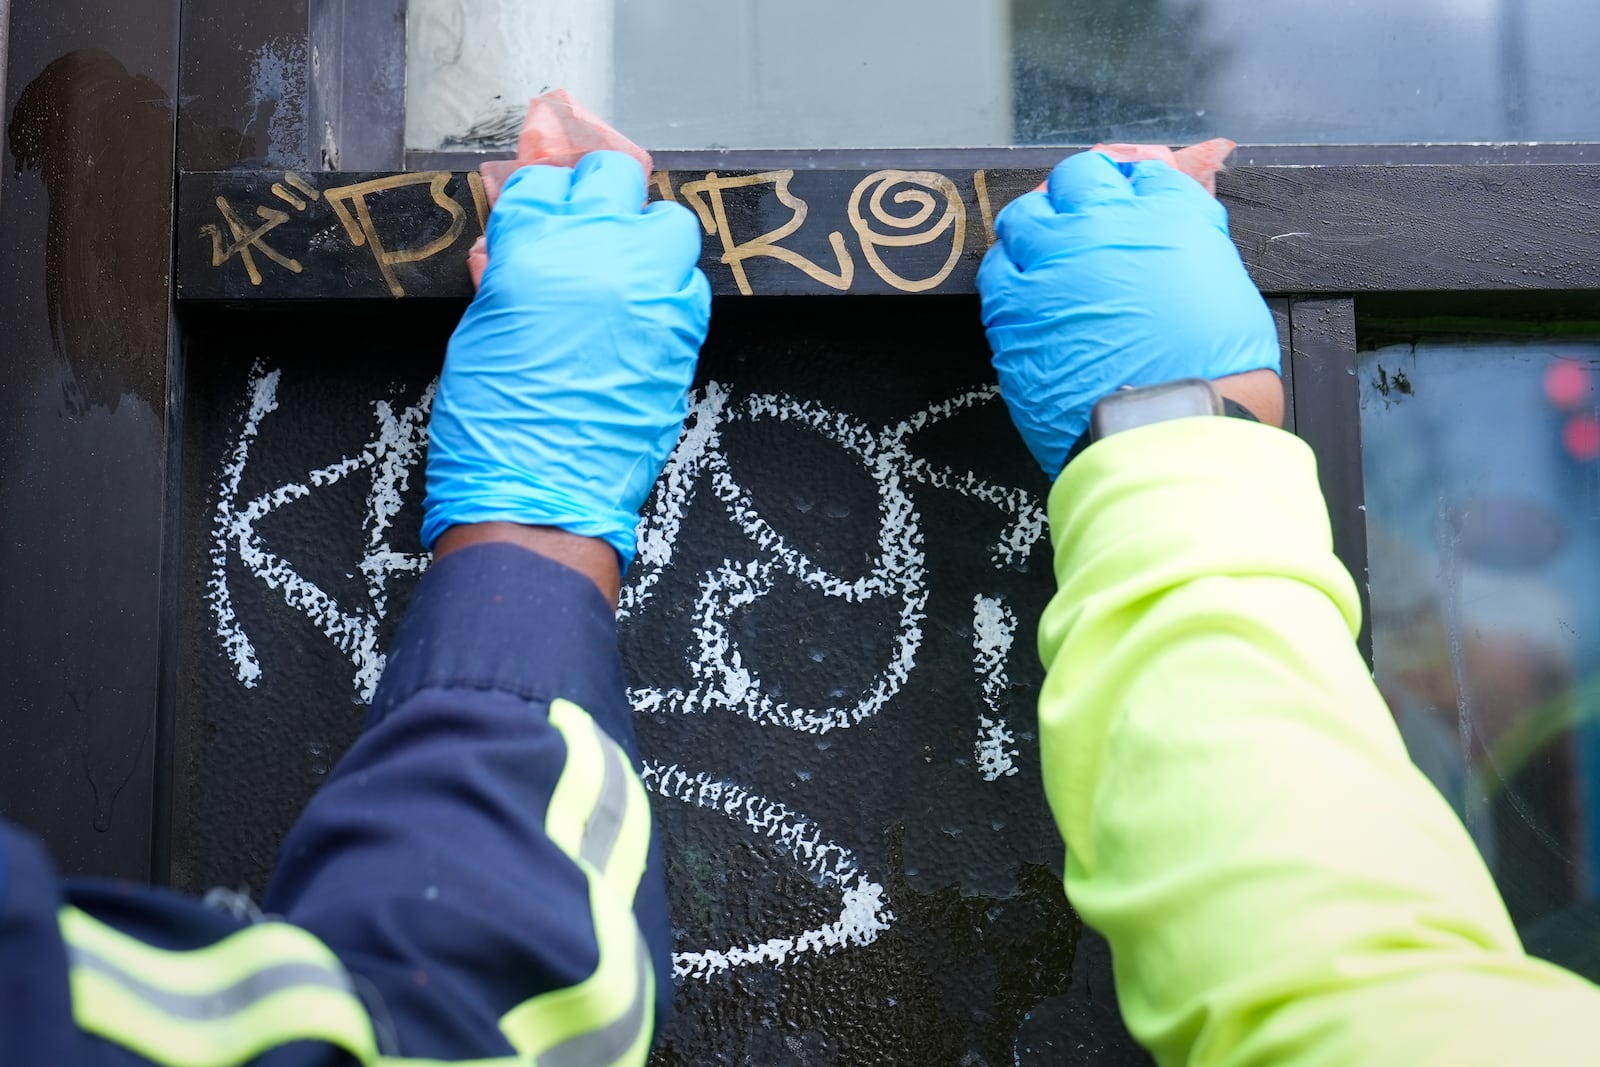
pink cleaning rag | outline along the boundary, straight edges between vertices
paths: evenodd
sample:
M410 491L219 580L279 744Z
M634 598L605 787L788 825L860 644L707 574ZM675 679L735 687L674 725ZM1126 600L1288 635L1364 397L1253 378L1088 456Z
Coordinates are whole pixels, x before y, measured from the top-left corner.
M1175 168L1199 182L1211 195L1216 196L1215 182L1216 174L1223 170L1225 161L1236 147L1235 142L1222 138L1217 138L1174 151L1166 146L1133 144L1097 144L1091 150L1103 153L1116 162L1161 161ZM1048 183L1044 182L1037 189L1044 190Z
M587 153L598 150L613 150L626 153L639 162L647 178L654 166L648 153L573 99L565 89L555 89L530 101L515 160L487 162L480 167L488 200L493 205L511 174L521 167L535 165L572 167ZM469 251L468 265L475 289L479 286L488 262L487 241L481 236Z

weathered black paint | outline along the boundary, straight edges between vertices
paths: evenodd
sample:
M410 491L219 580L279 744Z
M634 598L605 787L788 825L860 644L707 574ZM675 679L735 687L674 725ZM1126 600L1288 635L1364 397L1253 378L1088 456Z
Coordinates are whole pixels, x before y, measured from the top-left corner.
M1033 707L1040 678L1032 625L1054 587L1045 543L1026 560L997 567L989 551L1007 521L1000 509L952 491L906 482L920 517L929 591L916 665L906 685L874 718L820 735L758 723L730 711L640 713L637 722L646 759L735 784L807 818L823 837L853 851L860 870L884 888L894 923L876 942L684 982L659 1064L807 1063L1051 1063L1080 1043L1103 1050L1098 1063L1143 1063L1110 1011L1104 959L1073 960L1081 929L1060 891L1060 845L1040 789ZM346 657L234 554L225 564L235 613L254 643L262 673L254 689L239 683L208 604L220 478L241 429L252 364L279 371L277 409L263 418L239 487L241 503L355 451L374 433L374 401L412 405L435 373L458 305L410 303L404 312L298 307L289 314L198 310L189 317L189 415L186 440L176 865L181 885L261 885L285 827L357 729L362 714ZM718 301L698 383L721 382L735 399L757 393L794 396L877 430L992 381L973 299L921 301ZM839 891L810 877L784 850L729 816L653 794L665 838L680 949L723 949L796 934L838 917ZM861 460L817 432L775 418L728 423L721 441L732 475L783 537L827 570L853 580L871 566L880 524L879 490ZM772 594L727 616L745 663L782 699L807 706L851 702L882 667L900 627L894 601L843 603L781 579ZM702 478L654 598L623 627L624 653L635 685L685 684L701 580L713 567L771 558L742 534ZM357 565L369 545L361 526L371 479L360 476L310 493L260 522L261 543L349 609L371 610ZM914 456L1042 497L1047 484L1021 447L997 398L915 436ZM973 765L984 696L973 658L974 596L1002 596L1019 621L1003 705L1017 737L1019 774L987 783ZM390 545L414 553L422 485L417 464ZM380 634L393 633L411 578L394 581Z
M181 82L177 159L179 170L216 170L247 164L271 167L316 167L307 115L311 67L308 0L272 0L266 3L239 4L228 0L182 0ZM175 6L180 0L165 0L167 6Z
M322 0L311 5L309 38L313 57L307 119L312 164L322 170L400 170L404 165L406 70L406 0Z
M22 91L12 111L8 143L17 178L34 173L43 181L48 207L43 269L45 310L54 349L72 368L74 400L80 413L97 406L115 410L125 395L159 408L165 383L168 280L164 254L171 218L165 204L173 182L170 156L144 147L171 137L171 106L160 86L148 76L129 71L113 53L97 47L74 51L50 63Z
M1403 290L1524 290L1600 288L1600 258L1594 257L1592 234L1600 229L1600 165L1238 167L1218 178L1219 195L1230 210L1233 238L1258 285L1267 293L1358 293ZM708 231L702 265L719 295L970 293L998 210L1042 180L1044 169L909 171L903 168L808 170L777 166L767 171L749 170L750 154L740 170L659 172L650 194L700 204ZM480 207L463 172L413 173L412 184L365 198L389 251L426 249L447 230L455 236L424 258L398 265L399 290L381 273L369 241L359 242L324 203L296 209L270 191L283 172L186 173L180 187L178 282L180 299L241 300L470 296L464 253L481 231ZM218 265L207 227L226 228L218 198L233 206L247 233L268 224L260 239L302 269L266 264L253 279L237 251ZM307 175L324 192L383 179L381 174ZM906 248L875 245L870 235L931 234L933 240ZM923 201L898 199L903 194L928 198L931 220L904 230L889 220L913 216ZM813 270L753 247L776 232L772 244L809 262ZM708 191L705 184L757 174L769 175L757 184ZM960 209L960 223L937 228L947 206ZM953 183L947 189L928 185L929 172ZM433 176L445 187L438 199L428 195ZM891 189L878 210L874 195L887 182ZM719 196L726 215L716 216L712 206Z
M290 300L391 298L397 295L467 298L473 292L466 268L466 250L483 231L478 208L468 176L438 172L409 175L324 174L280 171L231 172L213 184L182 179L193 213L177 225L178 295L182 298L256 299L269 294ZM406 257L443 239L448 241L425 259L410 262ZM389 255L388 273L378 256Z
M1284 384L1285 398L1283 428L1292 433L1296 431L1294 404L1294 365L1292 357L1290 303L1289 299L1276 297L1266 300L1272 313L1280 345L1280 376Z
M1361 598L1362 620L1359 647L1370 664L1372 655L1365 510L1363 488L1355 300L1345 299L1297 299L1290 302L1292 360L1295 386L1294 407L1297 433L1316 451L1320 484L1328 503L1335 551L1354 577Z
M5 742L0 748L0 812L45 836L60 864L68 871L150 877L164 538L166 531L168 337L177 9L169 0L14 0L10 7L5 105L7 165L0 170L0 335L5 337L6 373L0 377L0 657L0 689L6 693Z
M183 98L178 146L180 170L217 170L249 165L320 170L397 170L404 167L406 0L282 0L241 6L225 0L183 0Z

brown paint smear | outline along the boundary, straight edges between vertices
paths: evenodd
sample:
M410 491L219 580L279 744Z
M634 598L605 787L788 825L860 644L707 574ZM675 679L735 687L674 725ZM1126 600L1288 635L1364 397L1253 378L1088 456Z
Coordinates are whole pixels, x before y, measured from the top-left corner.
M151 78L130 73L109 51L85 48L52 61L20 94L7 133L17 175L33 170L42 178L48 199L45 289L51 335L57 354L70 365L77 395L67 400L74 413L102 405L114 412L124 395L134 394L159 412L164 398L167 357L168 286L172 189L172 114L166 95Z

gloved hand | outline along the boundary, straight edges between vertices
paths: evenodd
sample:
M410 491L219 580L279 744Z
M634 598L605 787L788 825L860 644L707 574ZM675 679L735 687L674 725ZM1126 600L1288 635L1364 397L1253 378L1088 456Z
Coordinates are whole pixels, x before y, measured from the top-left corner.
M709 324L710 288L698 266L701 227L691 213L676 203L645 203L645 175L635 159L604 150L586 155L573 169L530 165L509 179L488 221L489 264L480 289L452 337L432 412L422 541L428 547L452 525L493 521L553 527L605 540L617 551L624 570L634 554L638 514L681 431L697 356Z
M1001 212L996 223L997 240L977 274L984 321L1003 397L1026 444L1048 476L1056 477L1088 423L1094 403L1123 385L1151 385L1186 377L1216 378L1279 366L1279 346L1272 316L1228 237L1226 209L1191 178L1159 161L1118 164L1098 152L1084 152L1062 161L1050 175L1047 191L1024 194Z

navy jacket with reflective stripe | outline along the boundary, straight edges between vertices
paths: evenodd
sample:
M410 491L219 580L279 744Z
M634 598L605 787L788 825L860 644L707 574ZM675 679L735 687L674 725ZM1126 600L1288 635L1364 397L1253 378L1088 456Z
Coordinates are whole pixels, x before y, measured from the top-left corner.
M223 1047L252 1004L292 986L298 995L359 1002L379 1053L445 1060L510 1056L520 1051L498 1026L506 1014L547 994L591 983L599 1007L593 1029L544 1052L545 1062L587 1062L625 1047L635 1034L665 1021L671 997L670 938L658 843L635 835L641 854L620 912L594 907L595 870L648 807L634 778L637 762L612 609L584 576L510 545L485 544L439 560L418 585L360 739L340 762L285 841L262 910L312 933L338 957L331 970L297 959L268 960L209 984L181 971L191 951L223 941L251 924L178 893L129 883L61 881L35 838L0 821L0 1066L188 1062L211 1047L183 1036L225 1019ZM577 838L596 855L579 864L547 831L559 820L552 797L574 750L549 713L556 700L572 702L568 721L597 726L589 765L573 771L594 812L578 811ZM272 1025L290 1034L250 1063L312 1065L355 1062L356 1057L323 1040L293 1040L293 1013L279 1013ZM103 944L65 944L59 917L64 905L79 909L113 940ZM138 1055L126 1046L168 1026L183 1054ZM110 1010L102 992L74 1006L71 975L134 1006L133 1014ZM606 782L606 758L628 775L627 790ZM129 945L162 949L149 962Z

